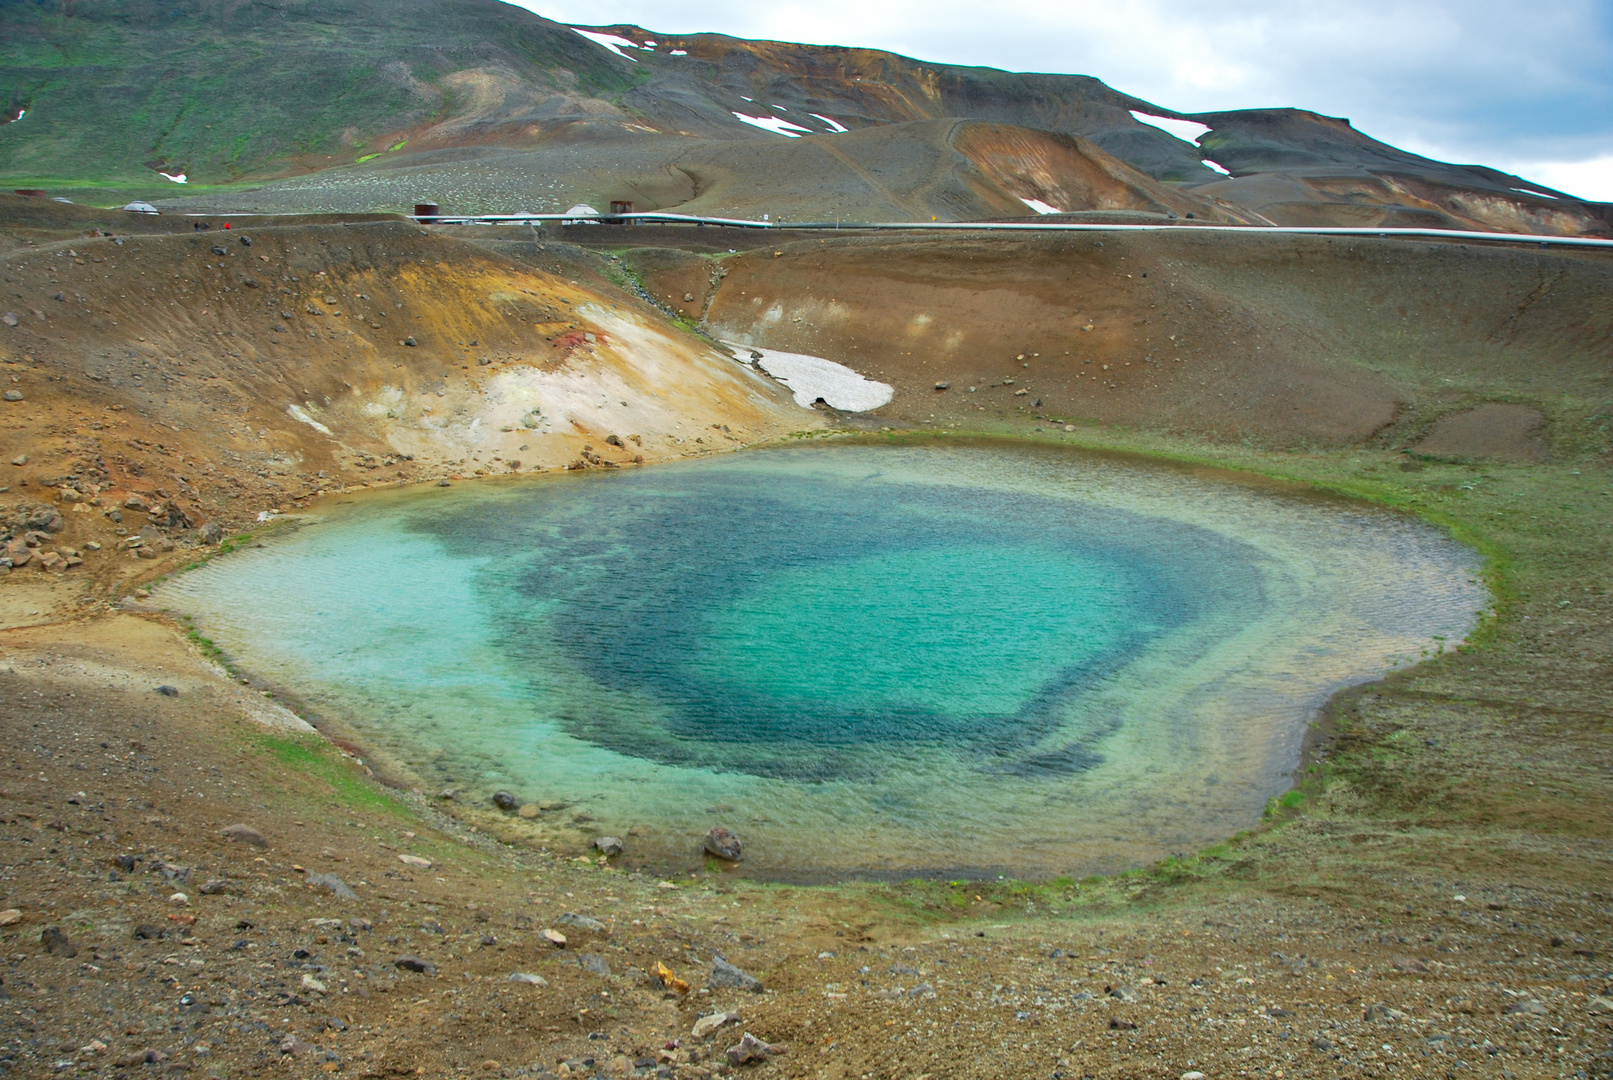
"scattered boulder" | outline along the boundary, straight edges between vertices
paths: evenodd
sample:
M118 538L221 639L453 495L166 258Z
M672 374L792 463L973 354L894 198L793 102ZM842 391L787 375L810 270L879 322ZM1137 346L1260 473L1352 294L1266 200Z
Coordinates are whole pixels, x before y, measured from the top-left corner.
M413 868L423 870L432 868L433 863L429 860L418 856L407 854L400 854L397 859L402 863Z
M713 826L703 838L703 849L708 853L724 861L739 862L742 858L742 847L739 838L731 830L724 826Z
M57 927L48 927L41 932L41 944L49 955L71 958L77 955L78 949L67 936Z
M521 804L513 794L504 790L496 791L491 797L491 801L499 809L506 812L517 811Z
M728 1011L701 1016L696 1021L691 1032L694 1038L706 1038L711 1036L727 1025L740 1023L742 1019L741 1014L737 1011Z
M746 1031L742 1036L740 1042L726 1051L727 1060L732 1067L754 1062L762 1062L775 1055L781 1055L787 1052L787 1048L782 1045L769 1044Z
M155 692L163 696L170 697L175 697L179 696L180 691L175 687L171 685L161 685L157 687Z
M225 879L209 879L198 890L201 895L239 895L241 891L239 886Z
M220 544L223 538L223 528L216 522L208 522L201 527L198 536L202 543L210 546Z
M621 854L624 849L624 844L621 838L613 836L600 836L593 841L593 847L608 857Z
M394 966L400 970L429 975L435 973L435 965L419 957L411 955L405 955L395 959Z
M604 933L609 932L606 924L590 916L572 912L565 912L555 921L560 925L565 925L596 933Z
M508 978L509 982L545 987L549 982L540 975L523 972L514 972Z
M296 1035L287 1033L281 1040L278 1045L281 1054L286 1056L301 1057L316 1053L318 1048L315 1044L299 1039Z
M309 887L327 889L339 899L358 899L357 895L340 877L333 873L314 873L308 875L305 880Z
M20 402L24 400L24 396L20 390L12 389L6 390L2 396L6 402Z
M762 982L732 964L719 954L713 957L713 969L708 979L707 986L711 989L736 989L753 993L761 993L764 989Z
M1595 1015L1606 1015L1613 1014L1613 997L1598 995L1590 998L1587 1004L1588 1011Z
M537 818L540 813L540 807L535 803L528 803L523 805L518 809L517 814L521 819L531 820Z
M268 849L270 845L265 836L256 829L244 824L235 824L220 830L220 834L226 838L259 849Z
M1108 1026L1110 1030L1137 1030L1137 1023L1117 1017L1111 1017L1108 1022Z
M1109 997L1132 1004L1138 1000L1138 994L1131 988L1124 985L1114 985L1106 987L1106 992Z
M1529 998L1518 998L1508 1005L1503 1011L1503 1015L1532 1016L1547 1016L1548 1010L1545 1004L1537 1000Z
M1370 1006L1363 1012L1363 1020L1371 1022L1376 1021L1399 1021L1407 1018L1407 1014L1402 1011L1383 1003L1378 1003Z
M592 953L580 953L577 961L580 967L594 974L604 977L609 977L612 972L604 956Z
M542 932L542 936L553 945L557 948L565 948L568 942L566 936L562 933L551 928L547 928Z
M15 925L23 919L23 914L19 909L11 908L0 911L0 927Z

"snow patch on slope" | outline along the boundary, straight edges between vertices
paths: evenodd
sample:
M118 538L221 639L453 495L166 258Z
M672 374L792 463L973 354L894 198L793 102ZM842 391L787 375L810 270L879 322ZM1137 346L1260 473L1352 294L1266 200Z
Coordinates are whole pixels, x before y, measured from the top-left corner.
M628 39L616 35L584 30L572 27L576 33L600 45L616 55L637 63L637 59L622 52L622 47L637 49L640 46Z
M895 395L891 385L867 379L848 367L820 357L765 349L732 342L723 342L738 353L737 357L743 364L753 360L761 369L791 390L798 405L809 409L821 397L830 407L844 411L866 411L886 405Z
M1212 128L1192 121L1155 116L1130 109L1130 113L1138 122L1155 127L1183 141L1196 145L1199 139Z
M811 129L803 127L777 117L767 116L750 116L733 110L732 115L741 121L752 126L791 138L799 138L801 133L812 133Z

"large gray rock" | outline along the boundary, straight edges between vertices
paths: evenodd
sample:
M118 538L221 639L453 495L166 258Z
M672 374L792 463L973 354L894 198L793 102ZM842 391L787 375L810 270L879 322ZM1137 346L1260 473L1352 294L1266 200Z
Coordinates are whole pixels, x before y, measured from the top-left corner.
M606 924L592 917L578 913L566 912L556 919L557 925L566 925L597 933L605 933L608 929Z
M339 899L358 899L357 894L338 876L333 873L311 873L306 878L306 884L312 888L322 888L327 889Z
M270 846L268 841L261 832L245 824L235 824L220 830L221 835L231 840L261 849L266 849Z
M735 989L760 994L764 989L762 982L729 962L719 954L714 956L713 969L706 986L711 989Z

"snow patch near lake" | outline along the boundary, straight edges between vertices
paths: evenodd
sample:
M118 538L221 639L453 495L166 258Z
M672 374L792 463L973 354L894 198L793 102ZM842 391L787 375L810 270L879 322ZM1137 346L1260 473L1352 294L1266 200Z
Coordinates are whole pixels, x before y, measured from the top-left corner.
M799 138L801 133L812 133L811 129L803 127L777 117L767 116L750 116L733 110L732 115L741 121L752 126L791 138Z
M840 133L850 130L834 119L821 114L808 114L829 125L832 133Z
M588 31L572 27L576 33L600 45L616 55L637 63L637 59L622 52L622 47L637 49L641 47L629 39L615 35L598 32Z
M1130 109L1130 113L1138 122L1155 127L1183 141L1196 145L1199 139L1211 130L1209 126L1186 120L1155 116Z
M1021 197L1020 201L1041 215L1054 214L1064 213L1061 210L1043 201L1035 199L1029 199Z
M1228 176L1232 175L1230 171L1215 161L1208 159L1202 159L1202 164L1221 175Z
M733 342L723 342L735 351L741 364L753 362L769 375L790 389L798 405L809 409L821 397L830 407L844 411L866 411L886 405L895 395L891 385L867 379L848 367L820 357L766 349Z

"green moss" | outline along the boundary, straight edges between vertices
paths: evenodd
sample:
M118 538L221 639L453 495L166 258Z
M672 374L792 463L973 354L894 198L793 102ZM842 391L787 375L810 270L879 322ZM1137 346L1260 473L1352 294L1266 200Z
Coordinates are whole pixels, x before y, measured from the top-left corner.
M358 766L332 744L318 735L268 734L257 737L258 748L277 764L303 780L312 781L319 794L328 796L348 807L409 817L412 813L406 805L358 770Z

